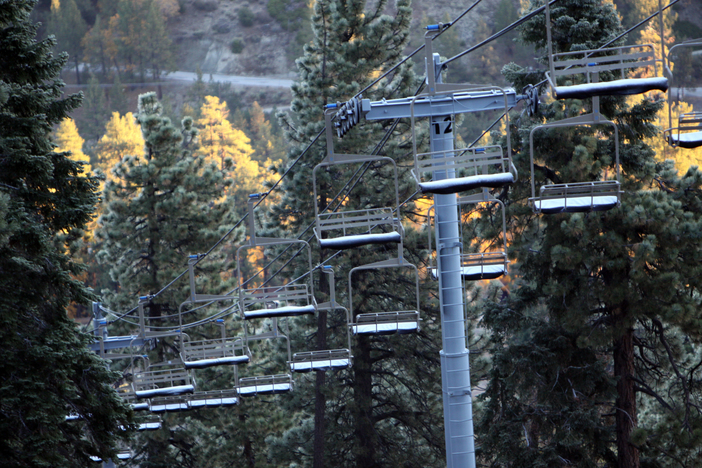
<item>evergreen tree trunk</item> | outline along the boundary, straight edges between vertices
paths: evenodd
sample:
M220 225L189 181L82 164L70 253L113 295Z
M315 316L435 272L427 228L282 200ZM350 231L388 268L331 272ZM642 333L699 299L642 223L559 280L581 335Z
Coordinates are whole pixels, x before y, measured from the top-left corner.
M630 442L631 435L637 424L636 396L633 377L635 372L634 365L634 349L633 342L634 332L633 328L628 328L623 335L614 341L614 372L617 379L617 397L615 410L616 434L618 453L618 468L636 468L640 466L638 448Z
M326 398L323 389L325 385L326 371L317 371L315 383L315 415L314 417L313 468L325 468L324 455L325 451L325 447L324 443L326 430L325 423ZM326 341L327 311L319 311L317 323L318 329L318 339L317 346L320 351L326 349Z
M354 394L354 435L356 450L356 467L361 468L372 468L379 467L376 461L376 446L374 438L375 431L372 417L373 413L372 376L371 348L368 337L358 336L354 356L354 382L353 386Z
M253 445L250 437L245 436L243 451L243 455L247 468L255 468L255 457L253 449ZM240 428L246 428L246 416L242 411L239 414Z

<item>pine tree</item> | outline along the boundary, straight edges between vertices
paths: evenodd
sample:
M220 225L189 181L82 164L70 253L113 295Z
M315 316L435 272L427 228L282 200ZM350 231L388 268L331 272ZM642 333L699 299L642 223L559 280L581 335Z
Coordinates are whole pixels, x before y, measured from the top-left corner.
M68 118L61 122L54 135L54 140L57 146L56 152L69 152L72 160L83 163L83 173L90 174L92 170L89 158L82 150L83 144L85 140L79 135L78 130L73 119Z
M272 440L275 456L289 463L300 459L315 466L439 466L444 450L440 407L436 397L440 380L438 373L438 349L430 337L433 330L430 324L419 336L385 337L356 337L353 346L354 364L348 371L316 372L313 389L309 379L300 379L305 385L298 385L295 400L285 407L292 412L305 408L304 423L290 430L281 438ZM391 16L381 14L389 8L386 1L377 2L328 0L315 2L313 21L314 40L305 47L305 55L297 60L300 80L293 85L292 114L282 120L290 144L289 159L295 160L324 126L322 117L325 104L347 100L401 59L400 53L407 41L411 11L408 1L397 2ZM324 209L354 170L341 169L324 178L319 199L313 200L311 182L312 168L325 157L326 147L319 141L284 179L282 199L271 210L268 227L279 236L314 239L307 227L313 222L314 202ZM392 186L387 165L374 165L366 171L362 180L344 201L344 210L376 205ZM397 256L395 246L356 249L333 259L337 282L337 301L345 303L346 278L351 267ZM391 122L359 124L342 140L335 142L337 153L371 154L386 130L391 130ZM327 320L333 328L335 318L330 314L319 312L315 321L298 331L294 349L322 349L338 341L343 325L327 335ZM383 292L392 289L404 298L408 279L398 277L395 284L388 276L362 277L358 281L363 300L354 312L379 306ZM363 96L371 99L404 97L414 92L414 75L406 68L402 68ZM407 150L396 144L406 126L400 126L382 152L396 158L400 166L407 163ZM408 227L404 254L413 264L421 261L415 232ZM411 196L416 188L404 172L401 185L401 201ZM324 260L334 252L321 250L313 243L315 264ZM314 291L324 296L328 287L323 281ZM422 313L432 317L430 307ZM403 206L403 214L413 209Z
M79 95L62 96L61 68L67 63L67 54L52 57L53 40L35 41L37 27L29 20L34 1L14 0L0 3L0 107L0 242L0 335L3 345L0 349L0 402L0 457L7 468L56 466L88 468L95 465L89 456L98 456L105 459L115 455L116 442L129 436L125 428L133 428L132 414L111 386L115 376L87 346L93 337L78 332L65 311L70 302L86 303L95 297L74 276L82 270L69 256L70 249L90 218L96 201L97 180L82 173L81 165L64 152L56 152L50 138L51 128L63 121L80 103ZM79 417L74 420L65 419L71 413Z
M111 181L114 177L112 169L127 156L138 156L142 154L144 150L144 141L140 127L131 111L122 117L117 112L113 112L112 117L105 126L105 133L98 142L95 148L96 164L106 175Z
M100 69L103 79L107 79L111 67L116 67L116 74L119 75L119 68L117 60L118 48L114 38L114 29L113 24L106 15L101 14L96 17L94 25L88 31L82 39L82 44L84 51L84 60L89 63L92 67Z
M230 183L223 172L194 154L197 131L188 117L183 120L183 128L179 132L161 113L161 107L154 93L140 95L138 120L145 144L142 152L124 155L112 170L115 180L106 183L104 196L107 210L99 222L100 226L98 237L104 242L100 257L109 267L114 280L120 284L119 293L107 292L105 298L112 307L118 308L130 306L139 294L156 293L182 270L189 254L205 251L227 230L231 216L231 202L221 197L222 192ZM180 294L171 292L162 298L164 307L174 307ZM113 117L113 122L123 124L127 117L123 119ZM112 151L119 151L118 145L112 144Z
M233 207L231 200L221 196L230 182L224 173L197 154L197 132L188 116L182 120L183 129L179 132L162 113L155 93L140 95L138 119L146 146L140 154L127 155L112 169L116 180L107 182L105 188L105 213L99 220L98 240L102 241L102 249L98 255L99 260L107 265L114 281L119 284L119 291L106 291L105 299L110 306L119 310L132 307L138 295L155 294L184 270L188 255L206 252L231 226ZM165 432L142 437L137 449L140 466L205 466L206 461L196 462L190 450L195 442L195 429L202 424L194 422L194 428L175 415L164 420ZM198 267L198 292L223 294L227 279L222 274L227 253L220 250L211 253ZM178 283L148 303L147 310L149 317L177 314L179 305L189 296L188 284ZM221 389L232 385L232 370L223 372L206 372L197 388L205 390L213 383L219 383ZM178 349L170 338L159 341L154 359L163 360L174 359L173 351ZM160 321L158 326L178 325L178 319ZM213 426L204 418L205 429Z
M700 305L698 270L701 175L695 168L679 176L671 163L656 162L654 152L643 142L658 132L652 123L663 104L639 97L630 107L622 97L601 97L601 114L618 124L623 188L621 207L602 212L534 216L526 203L530 190L527 176L500 195L508 204L511 245L517 279L509 289L509 294L483 301L484 322L492 331L493 366L479 427L484 461L494 466L674 466L699 464L700 391L698 373L700 325L696 315ZM536 187L551 181L596 180L614 171L612 130L582 126L539 131L534 137ZM597 48L617 35L621 28L614 7L605 1L561 1L551 11L555 52ZM529 131L544 121L556 121L592 109L589 99L549 102L538 118L519 120L514 160L521 174L529 174ZM543 14L525 23L521 38L543 52L546 42ZM516 88L541 79L511 64L503 70ZM532 9L543 3L531 2Z

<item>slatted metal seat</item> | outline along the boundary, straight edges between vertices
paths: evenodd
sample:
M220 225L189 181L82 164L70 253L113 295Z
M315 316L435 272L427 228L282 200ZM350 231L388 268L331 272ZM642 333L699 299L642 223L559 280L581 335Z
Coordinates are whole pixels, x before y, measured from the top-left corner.
M389 208L369 209L325 213L317 215L315 233L322 248L341 250L359 247L364 245L375 244L400 243L402 239L402 226L393 209ZM323 237L328 233L335 233L337 237Z
M155 415L147 417L139 423L138 429L139 431L154 430L160 429L162 425L161 417Z
M692 112L681 115L679 118L677 127L669 128L664 131L664 138L671 146L689 149L693 149L702 146L702 112Z
M204 368L221 365L232 365L245 364L250 361L250 353L245 338L241 337L228 337L226 333L226 327L223 319L218 319L214 322L220 327L220 337L194 341L193 342L185 332L181 336L181 359L186 369L199 368Z
M594 112L534 127L530 133L530 152L531 182L532 196L529 201L535 213L549 214L600 211L608 210L619 206L621 199L619 148L618 128L615 123L605 119L599 112L599 98L595 96L593 100ZM546 184L539 188L538 196L536 192L536 182L534 140L534 133L538 130L584 125L591 126L602 124L612 126L614 133L614 170L616 179L552 184ZM555 147L553 151L559 151Z
M613 47L602 49L560 53L552 54L550 62L551 68L546 74L549 83L556 99L580 99L601 96L615 95L619 96L639 94L653 90L668 91L668 79L664 77L638 78L627 78L627 72L648 67L654 68L657 61L653 44ZM610 72L615 76L615 80L605 81L599 81L600 77L605 76L600 72ZM557 84L559 80L564 81L569 84L563 85Z
M273 375L249 377L243 377L239 379L237 390L239 396L243 397L261 394L277 394L289 392L293 389L293 380L290 374Z
M151 398L149 402L149 409L152 413L175 412L186 411L190 409L189 403L190 399L190 395L177 395L173 396L167 396Z
M501 251L497 252L473 253L461 255L461 274L464 280L481 280L496 279L506 274L509 262L506 252Z
M189 393L193 393L195 389L195 383L190 374L186 369L181 366L167 364L150 366L145 371L136 371L134 374L132 384L136 397L141 399Z
M291 284L287 285L256 289L241 290L240 296L241 311L244 319L250 319L295 316L314 314L316 306L314 298L310 292L307 284Z
M415 166L412 173L422 193L445 194L456 193L482 187L497 188L514 182L516 178L512 171L510 159L503 153L503 149L499 145L437 152L419 153L415 160ZM438 180L424 180L432 172L442 174ZM450 177L445 174L452 171L454 175Z
M213 390L195 393L189 397L189 405L191 409L212 408L233 406L239 404L238 396L239 394L236 388L231 389Z
M583 182L578 183L545 185L540 188L539 196L529 199L536 213L553 214L598 211L605 211L620 205L621 188L619 182L615 180Z
M405 262L402 257L376 262L351 269L349 273L349 301L350 305L349 312L354 321L349 324L353 334L365 334L384 335L397 333L402 334L416 332L420 329L419 298L419 278L417 268L412 264ZM414 270L415 284L415 294L416 308L412 310L386 310L375 312L354 314L353 303L353 273L365 270L380 270L388 268L410 268Z
M203 368L220 365L231 365L244 364L250 362L250 355L246 346L243 338L229 338L224 340L219 339L215 339L195 341L184 341L182 347L181 358L186 369L199 368Z
M397 333L402 334L417 332L420 327L419 320L420 322L419 311L408 311L386 312L358 314L354 323L350 324L353 334L363 334L384 335Z
M337 368L344 368L349 366L351 362L351 354L349 349L336 349L334 350L328 350L301 352L294 354L290 365L292 372L305 372L321 370L329 370Z

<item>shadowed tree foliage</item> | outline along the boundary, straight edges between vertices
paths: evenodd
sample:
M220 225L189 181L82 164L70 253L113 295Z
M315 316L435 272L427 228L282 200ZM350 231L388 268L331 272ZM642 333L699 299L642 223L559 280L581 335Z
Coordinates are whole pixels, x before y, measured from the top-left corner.
M74 278L83 268L68 255L90 219L97 199L97 180L84 174L80 163L70 158L70 153L55 151L51 139L52 127L62 122L80 103L80 95L62 96L62 83L58 77L67 60L67 54L52 57L53 40L35 41L37 27L28 18L35 1L13 0L0 3L0 161L0 338L3 344L0 353L0 456L5 467L94 467L90 456L113 457L119 440L128 438L133 427L131 410L119 398L111 385L116 375L86 346L93 338L78 332L65 311L71 301L84 304L95 298L86 287ZM66 420L68 414L76 415L77 419Z
M644 141L658 133L653 123L663 104L641 95L629 106L625 97L601 97L601 114L615 122L619 131L623 191L621 205L609 211L535 216L529 206L529 132L534 126L593 110L590 99L550 102L535 119L522 116L517 122L514 158L522 180L500 194L507 204L515 280L508 294L482 303L485 324L492 332L493 367L478 428L484 463L497 467L571 466L586 467L613 466L631 468L644 467L697 466L700 462L700 365L700 229L702 223L701 174L695 167L678 175L672 161L656 161L654 152ZM536 188L549 183L601 180L614 175L614 136L611 128L582 126L537 131L534 135ZM612 39L621 29L613 5L600 0L560 0L551 10L555 52L594 49ZM544 54L546 42L543 14L522 26L521 37ZM518 90L529 80L534 84L543 78L511 64L502 71ZM531 9L544 4L532 1Z
M385 336L361 336L352 338L353 366L347 370L337 370L299 378L295 400L286 401L286 408L302 420L301 424L286 432L283 437L268 439L275 459L285 463L299 463L316 467L330 466L353 467L439 466L444 464L438 367L435 312L425 297L422 306L425 329L417 335ZM316 2L312 19L314 38L305 48L305 54L297 60L299 79L293 86L292 113L281 118L290 144L288 159L294 161L324 127L323 112L325 104L348 100L401 59L401 52L407 41L411 12L409 2L325 0ZM335 195L359 168L351 165L318 173L318 199L312 196L312 170L326 155L323 136L302 158L283 181L283 195L270 211L268 226L276 237L298 237L312 242L315 263L324 261L336 251L320 249L308 227L312 223L315 202L321 210L350 210L384 205L394 192L389 164L372 164L359 170L360 180L347 186L353 189L336 201ZM361 123L335 144L337 153L374 154L387 130L390 140L380 152L396 160L401 168L400 201L410 198L417 188L403 167L409 166L409 148L401 146L407 130L406 122L394 127L392 121ZM387 272L383 274L362 274L356 277L354 314L384 309L390 302L413 308L413 278ZM345 321L339 314L320 312L297 329L293 345L294 350L326 349L344 343ZM328 262L334 267L338 303L348 305L347 281L349 268L397 256L395 244L352 249ZM418 82L409 68L403 66L363 95L372 99L404 97L414 93ZM407 224L404 256L411 263L422 263L423 256L417 245L417 233ZM329 285L322 279L315 289L320 302L326 297ZM402 217L409 217L414 208L412 204L402 207ZM296 273L305 273L302 265Z

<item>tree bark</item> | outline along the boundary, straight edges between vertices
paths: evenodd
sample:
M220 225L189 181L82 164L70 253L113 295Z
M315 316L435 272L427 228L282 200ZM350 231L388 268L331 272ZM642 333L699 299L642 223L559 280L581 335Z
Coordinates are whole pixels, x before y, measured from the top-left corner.
M372 416L373 407L372 402L372 366L370 353L371 347L366 336L358 336L354 354L354 380L353 387L354 409L354 436L356 448L356 467L361 468L379 468L375 455L376 447L374 435L374 426Z
M628 328L623 335L614 341L614 372L617 379L616 422L616 437L618 453L618 468L639 468L640 464L638 448L630 442L631 435L637 424L637 418L636 395L633 377L635 372L634 367L634 353L633 338L634 332L632 328Z
M325 468L324 458L326 429L325 424L326 397L323 391L325 384L326 371L316 371L315 390L315 417L314 421L313 460L313 468ZM327 310L319 310L317 318L317 337L316 350L327 350ZM324 292L328 292L329 289L326 283L326 275L323 274L320 283L320 289Z

